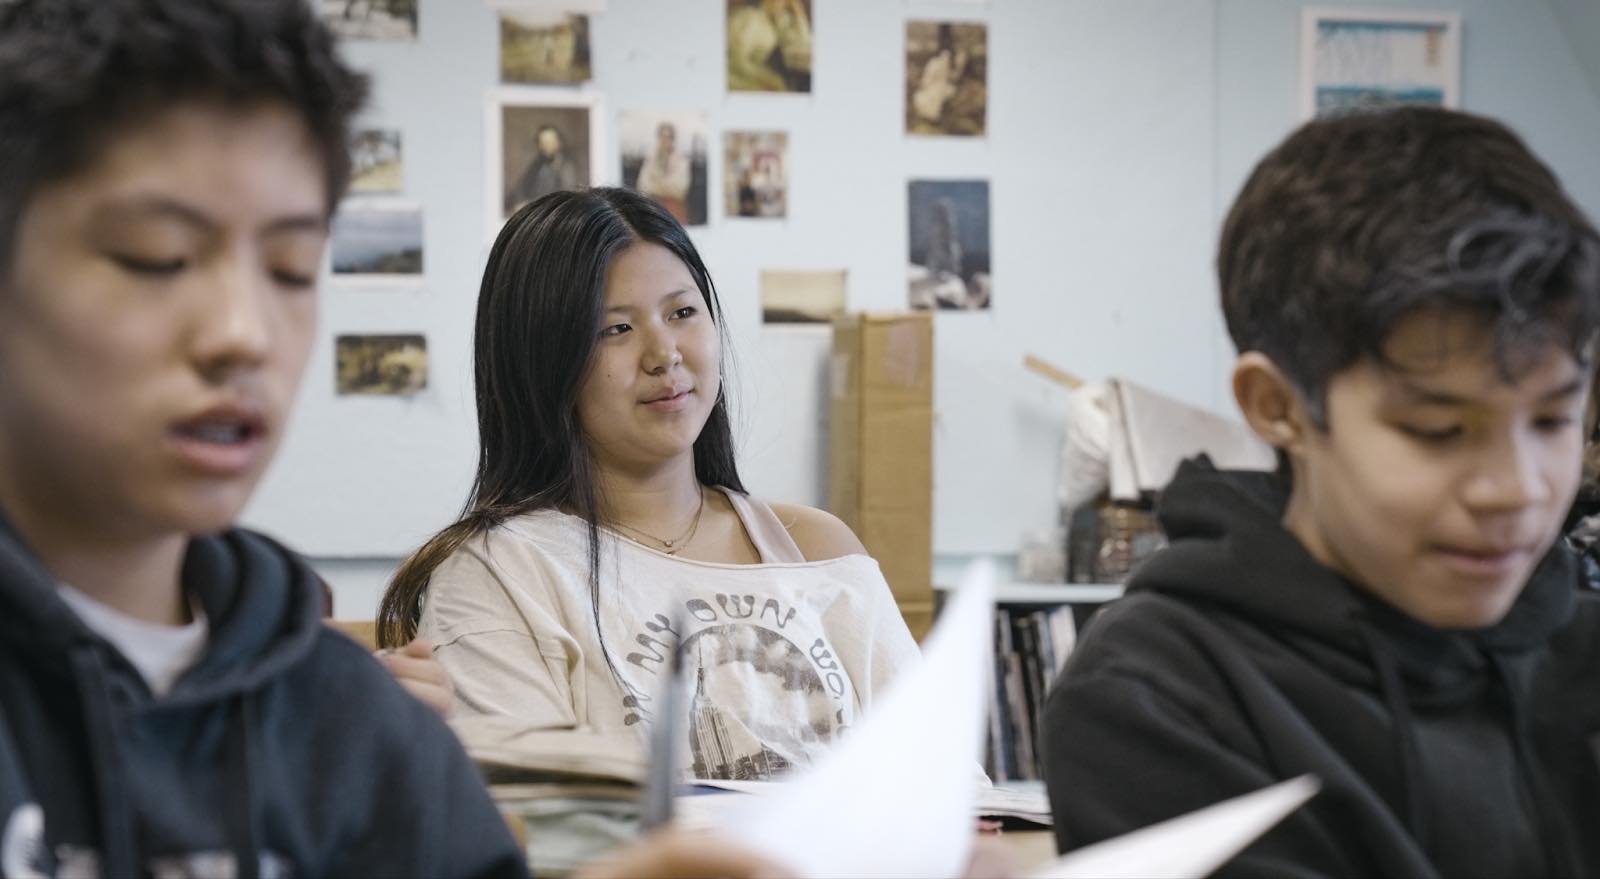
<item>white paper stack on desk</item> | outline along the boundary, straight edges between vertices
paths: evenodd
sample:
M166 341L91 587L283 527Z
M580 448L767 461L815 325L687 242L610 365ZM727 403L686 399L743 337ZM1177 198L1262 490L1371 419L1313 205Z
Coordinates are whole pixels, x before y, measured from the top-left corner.
M598 779L637 786L643 782L647 766L646 757L637 737L631 733L602 733L564 729L536 729L527 727L526 723L505 717L479 715L450 720L450 724L471 757L488 775L508 781L526 781L576 779Z
M677 799L675 820L682 824L704 829L713 829L729 821L727 812L745 807L738 795L770 796L782 789L784 781L751 781L708 779L695 779L689 785L702 790ZM973 817L979 818L1009 819L1039 828L1047 828L1052 824L1048 800L1042 789L1020 789L980 784L975 789ZM725 791L736 796L725 796L707 791Z
M451 724L479 767L502 814L522 828L528 860L537 876L563 877L582 864L631 841L637 836L640 785L645 773L645 758L636 736L630 733L618 735L569 730L530 729L507 718L481 716L456 719Z

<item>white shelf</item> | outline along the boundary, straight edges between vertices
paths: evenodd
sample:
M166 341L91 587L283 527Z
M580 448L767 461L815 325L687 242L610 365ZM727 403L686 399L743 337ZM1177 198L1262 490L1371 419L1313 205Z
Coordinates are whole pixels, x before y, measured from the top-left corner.
M1123 584L1043 583L1007 582L996 585L996 603L1020 604L1103 603L1119 598L1123 592ZM952 591L956 587L941 585L934 588L944 591Z

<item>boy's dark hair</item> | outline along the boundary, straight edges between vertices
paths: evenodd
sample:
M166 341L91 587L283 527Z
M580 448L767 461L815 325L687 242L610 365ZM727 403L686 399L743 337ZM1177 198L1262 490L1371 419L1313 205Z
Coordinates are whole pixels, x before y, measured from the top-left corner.
M348 122L367 96L367 78L345 66L338 57L334 37L304 0L0 0L0 274L9 267L18 219L32 193L42 185L82 170L120 130L182 101L210 99L243 103L266 100L282 101L301 115L319 148L325 170L330 213L349 179Z
M1231 337L1239 351L1261 351L1282 370L1304 396L1317 423L1326 428L1323 407L1327 383L1334 374L1368 357L1384 365L1384 344L1400 320L1421 312L1477 313L1492 327L1497 368L1509 381L1551 342L1585 363L1600 320L1600 238L1551 173L1508 128L1487 118L1434 108L1407 107L1311 122L1294 133L1257 165L1225 221L1218 258L1223 310Z

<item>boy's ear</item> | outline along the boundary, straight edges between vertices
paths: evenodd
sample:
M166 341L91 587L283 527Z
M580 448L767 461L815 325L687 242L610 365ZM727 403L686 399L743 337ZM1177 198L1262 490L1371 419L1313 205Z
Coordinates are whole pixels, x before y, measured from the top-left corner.
M1310 426L1303 399L1294 385L1269 357L1258 351L1249 351L1240 355L1233 372L1233 389L1237 404L1250 427L1263 441L1287 453L1300 444Z

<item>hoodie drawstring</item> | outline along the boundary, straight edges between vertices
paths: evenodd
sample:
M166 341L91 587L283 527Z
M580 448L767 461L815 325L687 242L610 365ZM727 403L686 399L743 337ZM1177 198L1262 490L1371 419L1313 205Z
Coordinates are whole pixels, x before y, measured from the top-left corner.
M134 841L134 831L125 781L114 749L117 725L107 697L105 667L96 650L87 647L71 653L83 713L98 795L104 863L101 876L140 875ZM225 809L228 833L239 879L257 879L261 870L259 818L255 782L260 776L255 732L258 710L253 692L238 695L232 715L233 731L228 735L229 763L235 774Z
M230 737L230 763L236 781L229 792L227 809L228 837L232 845L238 877L242 879L254 879L260 874L259 821L255 783L258 776L255 741L256 701L252 692L243 692L236 698L233 714L233 731Z
M73 665L98 797L100 827L104 861L101 875L120 876L139 874L131 810L120 763L114 750L118 724L109 704L106 669L97 651L91 647L81 647L70 651L70 661Z
M1382 645L1373 631L1365 625L1359 625L1360 630L1377 673L1380 694L1391 716L1392 732L1406 812L1406 824L1425 853L1432 850L1431 827L1426 806L1422 798L1423 784L1420 747L1417 741L1414 721L1395 659Z
M1554 803L1534 750L1528 713L1523 702L1523 694L1505 657L1499 653L1491 652L1489 657L1501 680L1505 692L1513 738L1515 757L1527 786L1534 810L1534 827L1545 853L1547 875L1579 876L1579 857L1574 847L1574 841L1562 809Z

